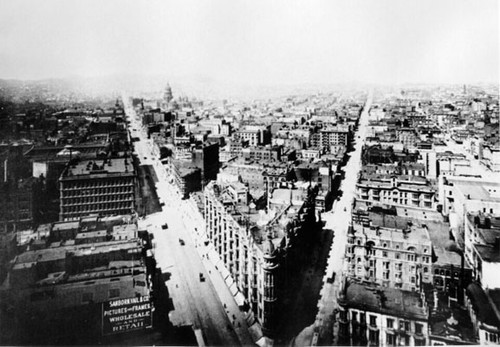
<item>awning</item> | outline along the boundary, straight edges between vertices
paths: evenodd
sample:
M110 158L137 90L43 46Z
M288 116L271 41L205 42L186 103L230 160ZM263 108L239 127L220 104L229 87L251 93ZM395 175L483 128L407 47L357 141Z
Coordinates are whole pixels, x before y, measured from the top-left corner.
M232 277L233 276L229 276L225 278L226 285L230 288L235 283Z
M235 298L235 300L239 307L240 306L244 306L245 302L245 300L244 296L241 292L237 292Z
M230 290L232 295L234 296L238 293L238 289L235 283L233 282L229 287Z
M210 249L208 253L208 256L212 263L216 265L217 265L218 262L220 262L220 258L218 254L215 250L211 249Z
M229 272L222 262L221 261L218 265L219 272L220 272L224 280L226 280L229 276L230 278L230 274Z

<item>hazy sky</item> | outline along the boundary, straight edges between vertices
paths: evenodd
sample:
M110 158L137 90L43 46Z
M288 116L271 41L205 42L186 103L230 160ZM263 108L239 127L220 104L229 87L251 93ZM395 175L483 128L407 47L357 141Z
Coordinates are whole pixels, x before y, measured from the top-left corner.
M63 77L71 75L94 76L121 73L144 74L162 73L171 76L198 75L225 81L240 81L252 83L299 83L308 82L328 83L357 81L362 82L452 82L499 81L499 19L498 0L443 0L290 1L240 1L236 0L218 1L140 1L0 0L0 78L29 78Z

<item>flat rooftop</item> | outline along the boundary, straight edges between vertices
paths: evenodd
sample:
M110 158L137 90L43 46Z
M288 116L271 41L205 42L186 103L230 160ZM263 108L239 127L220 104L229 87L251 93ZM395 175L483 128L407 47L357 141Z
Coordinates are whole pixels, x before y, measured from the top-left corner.
M351 282L346 284L345 295L345 301L348 307L355 308L372 312L377 312L394 316L404 317L410 319L423 320L427 320L427 313L424 304L420 295L416 292L400 290L393 288L383 287L379 287Z
M76 256L78 256L95 253L106 253L112 251L123 249L124 250L141 247L137 240L130 240L126 241L116 241L78 245L67 245L54 248L49 248L24 252L16 257L14 268L27 267L23 265L40 262L48 262L66 258L66 253L72 252Z
M456 180L458 181L453 181L455 187L466 197L471 200L475 200L496 202L500 202L500 182L487 182L470 180L464 181Z
M69 166L67 172L65 172L65 177L76 176L80 176L106 174L128 174L126 173L133 174L134 170L131 158L115 158L113 159L107 158L105 159L87 160L83 160L73 165Z

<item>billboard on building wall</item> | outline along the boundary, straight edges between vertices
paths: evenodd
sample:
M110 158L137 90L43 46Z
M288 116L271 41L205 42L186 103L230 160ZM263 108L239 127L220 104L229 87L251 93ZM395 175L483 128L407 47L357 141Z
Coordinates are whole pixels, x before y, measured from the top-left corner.
M140 330L152 327L152 307L149 296L142 296L130 298L120 299L104 302L102 306L102 334L105 335L117 334L135 330Z

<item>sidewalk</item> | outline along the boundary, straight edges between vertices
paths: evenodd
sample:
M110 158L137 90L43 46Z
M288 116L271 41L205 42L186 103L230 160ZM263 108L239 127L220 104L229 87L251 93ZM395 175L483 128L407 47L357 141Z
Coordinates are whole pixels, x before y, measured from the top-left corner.
M240 342L244 346L252 346L262 342L262 334L259 327L257 330L254 323L250 328L247 322L247 313L242 311L239 307L231 291L220 272L222 268L216 268L216 259L208 256L212 244L205 245L203 241L207 240L205 232L205 221L199 212L191 205L189 200L182 200L175 186L169 183L170 178L165 166L159 161L158 156L153 155L151 159L151 164L158 178L156 185L156 189L160 198L170 207L175 208L178 212L178 217L185 229L189 231L188 236L195 247L206 270L211 283L224 306L227 316L231 322ZM145 133L141 131L140 138L140 152L149 152L155 154L159 153L158 146L152 141L144 139ZM138 159L142 160L146 153L139 153L143 155ZM131 119L132 122L138 123L135 119Z
M331 345L335 343L334 338L337 334L338 328L336 321L335 313L338 307L337 300L337 296L341 280L346 269L347 265L344 261L345 255L345 247L347 243L347 234L352 206L352 202L355 196L356 175L360 168L360 161L362 145L366 135L366 127L372 96L371 91L365 105L365 109L360 118L358 132L360 136L361 140L357 142L349 160L344 169L346 173L346 178L342 181L340 189L345 192L339 201L335 201L331 211L324 214L323 217L326 223L325 228L332 229L335 233L332 245L329 252L328 263L325 270L321 292L321 297L317 304L318 308L318 312L314 324L302 331L293 341L293 345L307 345L311 346L322 345ZM335 273L335 279L333 283L328 283L328 279Z
M183 223L190 232L190 236L209 276L212 284L215 288L218 295L221 301L224 305L225 310L243 346L249 346L254 345L256 340L252 339L246 318L247 314L240 309L234 297L219 271L222 269L216 267L217 262L220 268L222 264L208 254L213 254L211 244L205 245L206 237L204 231L204 224L199 225L200 220L205 223L198 211L190 211L189 204L186 200L182 200L181 204L184 213L181 216Z

